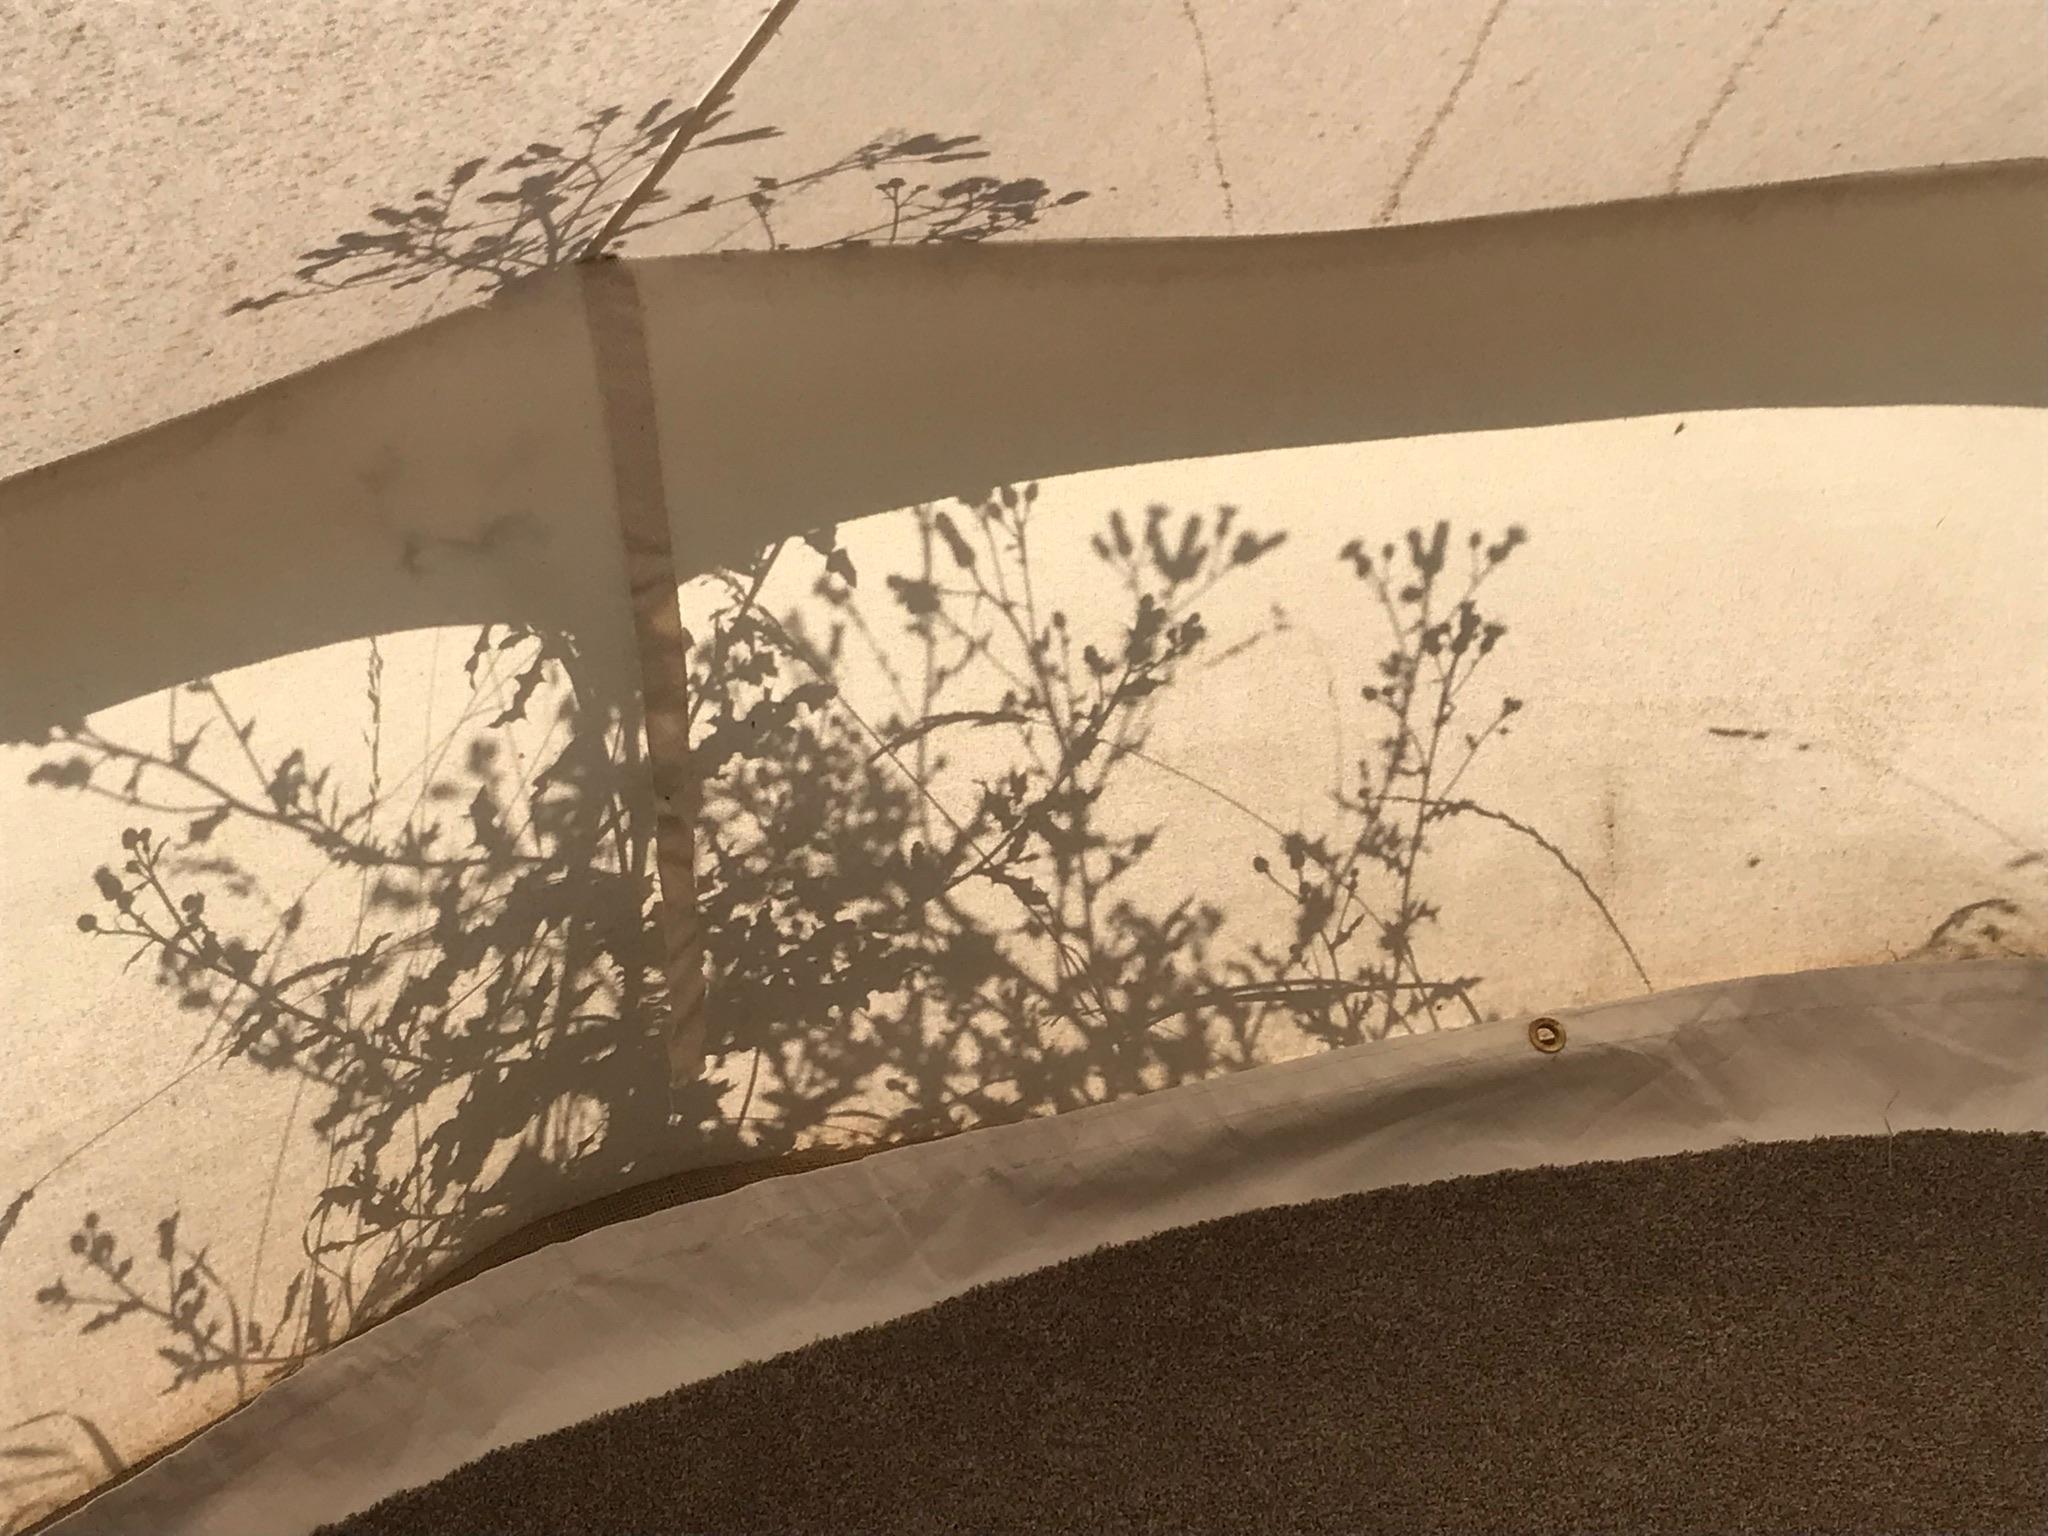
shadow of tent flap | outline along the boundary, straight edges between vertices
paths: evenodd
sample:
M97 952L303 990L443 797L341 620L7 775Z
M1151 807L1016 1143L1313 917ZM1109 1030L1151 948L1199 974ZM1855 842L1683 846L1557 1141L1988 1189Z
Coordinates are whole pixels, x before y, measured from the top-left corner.
M2043 246L2048 170L2032 163L1721 194L1357 234L1208 242L830 251L627 264L640 291L675 555L683 575L737 561L779 536L1011 480L1198 455L1695 410L1878 404L2040 405L2048 396L2037 340L2048 312L2048 263L2023 257ZM37 738L51 725L195 677L345 639L433 625L500 621L569 631L589 650L631 654L614 471L579 272L549 273L484 309L445 320L233 402L1 485L0 739Z

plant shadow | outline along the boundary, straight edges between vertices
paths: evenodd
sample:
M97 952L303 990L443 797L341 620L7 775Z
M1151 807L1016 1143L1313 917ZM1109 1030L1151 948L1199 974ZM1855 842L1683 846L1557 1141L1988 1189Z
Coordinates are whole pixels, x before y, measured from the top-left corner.
M402 1306L435 1277L533 1219L679 1168L769 1156L799 1136L750 1137L722 1105L716 1075L676 1092L661 1067L664 986L652 891L651 798L633 686L584 655L572 633L496 626L478 632L464 662L458 718L412 760L395 739L385 636L362 645L361 760L340 762L325 743L278 741L222 680L202 677L171 692L160 738L79 724L53 730L29 784L118 806L129 824L91 879L97 903L76 928L148 978L158 1008L196 1021L199 1036L131 1106L17 1193L0 1218L0 1246L36 1215L31 1203L66 1170L90 1193L36 1304L94 1338L94 1361L57 1390L109 1398L103 1422L39 1413L0 1436L0 1458L23 1470L8 1486L0 1529L25 1529L121 1472L123 1394L196 1391L198 1423L213 1418L332 1343ZM443 180L306 252L289 282L231 305L239 317L357 290L437 285L461 299L483 298L576 257L675 130L681 113L665 100L636 115L608 106L558 142L534 141L513 155L466 157ZM971 243L1024 229L1088 194L986 173L995 156L976 134L885 134L788 176L753 176L689 199L657 190L625 236L727 216L734 237L782 245L781 221L826 187L866 182L869 208L829 245ZM281 1175L237 1230L197 1233L181 1207L135 1217L116 1170L72 1165L172 1088L246 1075L290 1084L324 1172L297 1211ZM776 127L740 125L717 114L686 158L730 179L733 153L780 137ZM286 1279L242 1278L249 1244L261 1260L273 1226L291 1235ZM85 1450L49 1444L63 1420L88 1428Z
M581 254L676 131L686 114L664 99L631 119L623 107L611 106L587 116L563 142L535 140L511 156L465 158L434 188L419 188L407 202L376 206L365 223L303 253L289 284L234 301L226 313L244 314L361 289L403 289L436 282L467 298L489 297L523 278L564 265ZM884 135L784 176L747 176L742 184L685 198L658 186L619 235L620 241L691 222L726 226L702 239L721 245L746 232L773 250L783 245L777 222L784 210L831 184L865 179L874 192L869 217L823 243L835 245L978 242L1031 226L1051 210L1085 200L1085 190L1056 194L1039 178L955 172L951 167L989 162L993 154L978 135L925 132ZM719 176L731 150L781 138L776 126L727 127L735 115L729 106L714 113L681 157L686 166Z

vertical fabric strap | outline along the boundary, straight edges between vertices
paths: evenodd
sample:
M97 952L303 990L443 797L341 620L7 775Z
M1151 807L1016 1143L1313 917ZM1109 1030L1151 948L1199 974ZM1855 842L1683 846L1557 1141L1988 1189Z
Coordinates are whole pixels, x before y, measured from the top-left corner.
M630 266L614 260L579 265L609 450L641 684L644 726L656 804L655 846L668 1007L665 1023L671 1086L681 1088L702 1074L707 1034L705 950L696 894L696 834L701 808L701 790L689 747L688 642L681 621L650 363L639 291Z

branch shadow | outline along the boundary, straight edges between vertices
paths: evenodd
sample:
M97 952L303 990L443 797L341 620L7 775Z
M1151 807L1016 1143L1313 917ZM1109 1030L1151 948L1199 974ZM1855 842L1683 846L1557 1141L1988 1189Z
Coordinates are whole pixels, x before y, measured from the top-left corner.
M365 224L304 252L290 283L231 303L231 316L362 289L405 289L436 281L470 298L487 298L525 277L563 265L579 256L688 115L663 99L630 120L624 107L609 106L588 116L560 143L537 139L506 158L472 157L453 167L439 187L418 189L408 202L376 206ZM1050 210L1086 199L1084 190L1055 195L1041 179L955 173L947 167L990 161L992 154L979 135L924 132L881 136L786 176L746 176L744 183L686 198L658 187L620 235L621 241L688 222L711 224L723 213L779 249L778 217L791 203L831 183L866 177L874 189L873 217L824 244L972 243L1028 227ZM729 106L714 114L681 157L686 167L783 136L776 126L729 127L735 112Z
M1118 602L1084 620L1059 608L1048 556L1070 565L1081 533L1046 521L1035 484L899 514L918 553L907 564L863 571L835 531L781 543L697 583L690 750L705 792L698 889L709 957L709 1056L700 1082L668 1090L646 800L629 709L563 635L485 628L466 657L469 732L451 731L415 772L349 790L335 764L272 746L216 680L187 685L205 713L159 746L74 727L30 778L150 816L90 878L98 903L76 923L85 939L148 963L159 994L209 1024L193 1059L296 1082L317 1106L309 1125L333 1173L300 1223L301 1265L267 1300L238 1284L174 1209L142 1244L88 1210L37 1303L86 1332L128 1331L167 1391L213 1384L235 1401L381 1315L525 1221L675 1170L834 1147L886 1145L1111 1099L1271 1059L1281 1027L1328 1048L1480 1018L1479 979L1432 966L1429 935L1444 920L1425 875L1443 828L1487 808L1458 792L1473 758L1511 731L1519 699L1478 706L1468 688L1508 632L1480 603L1525 533L1453 541L1445 523L1368 552L1355 540L1337 555L1387 644L1364 688L1386 731L1339 801L1341 836L1265 823L1271 850L1255 862L1271 901L1248 933L1213 901L1154 878L1160 838L1133 786L1162 704L1285 627L1285 614L1227 637L1210 633L1200 610L1224 586L1251 587L1282 540L1237 512L1109 514L1087 539L1087 556ZM283 834L359 894L350 943L294 950L306 905L270 892L244 844ZM382 652L366 645L363 713L373 764L386 734ZM863 708L853 677L890 675L896 707ZM386 817L412 785L439 820ZM236 923L269 893L269 933ZM776 572L796 597L770 604Z
M1875 781L1897 786L1907 797L1959 821L1973 824L2004 849L1989 870L1961 889L1975 891L1929 925L1923 938L1885 949L1890 960L1931 961L2037 958L2048 938L2048 849L2040 848L1956 796L1950 787L1918 778L1891 761L1870 755L1843 741L1756 724L1707 726L1705 734L1715 742L1732 744L1729 749L1751 754L1789 750L1803 762L1822 757L1856 768ZM1751 855L1747 866L1755 869L1763 860Z
M868 581L834 533L781 543L708 582L709 638L697 648L695 750L707 793L701 896L710 933L713 1020L744 1089L737 1116L778 1149L852 1126L881 1141L920 1138L1005 1118L1062 1111L1273 1059L1278 1025L1325 1049L1481 1018L1480 976L1442 973L1426 959L1427 934L1443 917L1422 876L1441 827L1488 812L1542 841L1533 829L1456 792L1474 758L1509 733L1523 702L1509 696L1482 710L1464 691L1508 631L1481 611L1482 589L1527 537L1519 527L1451 549L1445 523L1369 554L1355 539L1339 555L1389 642L1363 692L1385 732L1336 802L1337 834L1282 827L1150 750L1162 703L1285 627L1284 613L1238 634L1212 635L1200 607L1221 585L1250 586L1284 536L1247 526L1238 511L1110 513L1087 545L1124 607L1115 625L1047 605L1046 548L1075 553L1075 535L1041 525L1034 485L912 510L917 562ZM1165 770L1261 825L1271 848L1253 866L1269 898L1253 938L1200 888L1207 870L1155 871L1163 826L1147 815L1147 770ZM807 598L777 612L762 595L777 562L810 560ZM894 701L880 710L855 700L881 691Z
M99 1458L45 1445L60 1415L38 1414L0 1434L0 1460L23 1469L4 1490L6 1529L38 1523L125 1469L115 1450L123 1393L195 1391L214 1417L534 1218L682 1167L767 1156L783 1144L749 1140L722 1107L715 1079L678 1094L665 1081L661 947L652 912L652 807L633 685L561 631L487 625L465 658L461 718L408 764L391 737L383 645L364 646L363 769L274 736L213 677L173 690L160 740L77 723L52 730L29 784L118 806L131 823L91 879L98 905L77 918L80 934L148 977L159 1004L197 1021L200 1036L162 1083L17 1194L0 1217L0 1246L16 1235L40 1191L137 1111L202 1073L251 1072L286 1083L313 1108L304 1127L328 1168L315 1196L276 1223L297 1243L289 1281L266 1292L219 1256L253 1237L260 1262L274 1214L251 1212L245 1230L198 1233L179 1207L137 1219L94 1197L62 1244L60 1271L35 1293L37 1307L78 1331L135 1345L49 1386L55 1393L109 1397L108 1433L84 1419ZM680 115L664 100L634 118L616 106L591 114L564 143L537 141L507 158L465 158L441 183L306 252L290 282L230 306L240 316L356 290L437 284L479 298L574 258L673 132ZM780 218L827 184L868 179L873 209L830 245L972 243L1017 231L1088 194L973 170L994 158L978 135L925 132L882 136L790 177L757 178L688 200L658 192L627 235L727 212L775 247ZM713 163L780 130L732 125L722 113L688 153ZM273 868L281 844L317 872L284 889ZM338 887L353 920L321 920ZM427 558L432 542L408 541L408 559Z
M119 1476L128 1469L95 1420L67 1411L45 1411L0 1428L0 1496L6 1503L0 1510L0 1532L14 1536L55 1515L73 1502L78 1485L91 1486Z

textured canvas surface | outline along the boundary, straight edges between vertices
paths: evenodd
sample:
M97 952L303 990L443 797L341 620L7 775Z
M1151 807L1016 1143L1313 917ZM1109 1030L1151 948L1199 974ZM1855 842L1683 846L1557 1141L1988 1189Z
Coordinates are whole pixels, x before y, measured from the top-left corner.
M1169 237L1335 229L2048 153L2048 23L2030 0L1724 0L1610 4L1592 0L1231 0L1039 0L998 9L948 0L805 0L702 148L686 156L630 254L781 248L858 236L879 242L1029 237ZM489 298L511 279L567 261L644 170L674 113L696 100L766 8L764 0L698 0L653 11L621 0L254 5L245 0L10 0L0 105L0 475L94 447Z
M856 251L625 264L646 316L645 399L691 636L684 695L709 991L702 1044L673 1083L626 550L591 311L570 272L246 399L0 487L5 993L15 1025L0 1120L0 1417L26 1450L20 1509L47 1508L236 1408L529 1221L679 1170L1038 1119L1291 1061L1769 971L2041 954L2044 882L2042 314L2040 176L2024 169L1556 212L1446 227L1206 244Z
M1737 1146L1667 1158L1504 1173L1253 1212L1113 1247L502 1450L323 1531L322 1536L428 1536L463 1528L514 1536L616 1536L659 1529L946 1536L1088 1527L1106 1533L1405 1533L1756 1532L2030 1531L2048 1509L2048 1136L1911 1132Z
M1563 1014L1567 1043L1553 1056L1533 1051L1522 1020L1352 1048L1061 1116L1028 1121L764 1184L592 1233L495 1270L336 1350L61 1528L67 1536L137 1529L229 1535L305 1531L500 1447L820 1339L916 1312L976 1286L1186 1224L1285 1203L1510 1168L1639 1157L1820 1135L1883 1136L1924 1127L2017 1131L2044 1129L2048 978L2039 962L1877 967L1721 984ZM1883 1262L1910 1263L1911 1242ZM1781 1319L1799 1303L1780 1291ZM1995 1190L1956 1196L1997 1203Z

